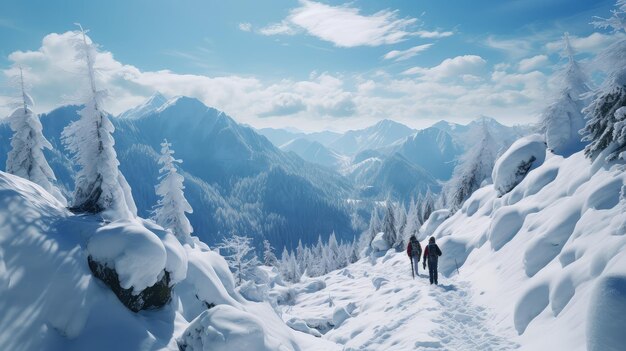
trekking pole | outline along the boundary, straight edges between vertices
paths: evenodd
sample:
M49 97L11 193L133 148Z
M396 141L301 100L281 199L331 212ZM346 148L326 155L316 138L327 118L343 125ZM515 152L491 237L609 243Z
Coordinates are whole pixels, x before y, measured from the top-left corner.
M410 261L412 274L412 277L414 280L415 276L413 261L413 257L410 257Z
M455 257L455 261L457 272L457 274L460 275L458 264L457 260Z

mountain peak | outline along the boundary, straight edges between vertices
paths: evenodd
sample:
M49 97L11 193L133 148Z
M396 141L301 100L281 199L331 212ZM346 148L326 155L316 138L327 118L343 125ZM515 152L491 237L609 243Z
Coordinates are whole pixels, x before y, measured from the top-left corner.
M196 98L184 96L177 96L166 101L163 105L158 108L156 112L160 112L166 109L172 108L173 107L189 109L194 110L206 110L210 108L203 103L203 102Z
M167 100L161 93L157 91L141 104L134 107L120 114L119 118L131 119L135 119L140 118L150 113L155 111L165 104Z

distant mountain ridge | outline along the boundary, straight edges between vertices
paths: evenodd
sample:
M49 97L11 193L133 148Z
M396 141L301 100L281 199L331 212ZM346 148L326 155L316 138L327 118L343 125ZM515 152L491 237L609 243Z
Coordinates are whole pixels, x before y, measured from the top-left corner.
M308 163L292 153L285 153L252 129L239 124L222 112L206 106L197 99L179 97L170 100L155 109L136 109L133 113L111 119L116 129L114 135L120 167L131 187L141 216L149 216L157 198L154 190L158 175L157 157L160 144L165 137L172 143L176 158L182 159L181 171L185 176L185 194L195 211L189 216L197 237L212 245L234 232L255 237L258 244L265 237L277 248L288 247L293 249L300 239L307 243L314 244L319 234L326 238L333 230L340 239L351 240L358 231L352 225L352 213L345 201L353 192L349 181L334 171ZM62 129L78 117L79 106L64 106L41 116L44 132L56 150L45 153L68 196L73 188L74 167L61 141ZM0 167L4 168L9 142L0 144ZM0 126L0 140L9 140L12 131L5 124ZM155 106L147 102L144 106Z

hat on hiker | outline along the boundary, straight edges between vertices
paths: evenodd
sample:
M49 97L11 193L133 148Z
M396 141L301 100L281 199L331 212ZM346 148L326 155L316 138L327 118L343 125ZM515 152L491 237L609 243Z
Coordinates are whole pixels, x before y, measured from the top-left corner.
M435 237L433 236L432 236L429 238L429 242L432 243L436 242L435 241Z

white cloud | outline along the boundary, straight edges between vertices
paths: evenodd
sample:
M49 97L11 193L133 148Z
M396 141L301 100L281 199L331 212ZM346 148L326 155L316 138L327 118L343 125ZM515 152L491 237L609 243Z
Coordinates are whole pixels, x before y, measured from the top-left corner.
M418 36L422 38L435 39L448 37L453 35L455 34L451 31L429 31L421 30L414 33Z
M409 59L430 48L433 44L429 43L429 44L418 45L406 50L393 50L384 55L384 59L392 59L396 61L401 61Z
M398 43L416 34L411 32L410 28L418 22L416 18L398 18L398 11L385 10L369 15L362 15L359 9L348 5L334 6L307 0L300 0L300 6L292 10L286 19L280 23L271 25L267 28L282 29L266 31L262 34L268 35L281 34L292 34L294 25L303 29L309 34L322 40L330 42L339 47L375 46Z
M498 50L503 51L513 57L522 57L526 55L533 50L533 41L529 38L503 39L497 38L494 36L488 36L484 42L485 45L494 49Z
M250 32L252 30L252 26L251 23L245 22L243 23L239 23L238 27L241 31Z
M485 66L486 62L482 57L475 55L465 55L444 59L439 65L430 68L416 67L410 68L402 73L406 75L420 75L422 79L437 80L452 77L461 77L464 75L480 72Z
M532 57L524 59L519 62L518 67L520 72L527 72L546 66L549 62L547 55L537 55Z
M286 79L274 82L267 82L255 77L233 75L216 77L176 73L168 70L148 71L117 61L111 52L100 51L96 57L98 87L108 89L110 97L104 105L107 110L116 114L136 105L157 90L168 96L184 95L196 98L234 117L237 121L258 127L275 126L295 126L307 130L317 130L329 126L336 130L352 129L366 126L384 118L393 118L415 127L424 126L439 118L456 121L481 115L502 116L501 121L511 123L529 121L542 109L549 92L544 75L537 71L524 74L510 74L498 71L490 75L486 70L485 60L478 56L469 55L451 58L432 68L422 68L417 77L405 76L398 78L382 70L351 76L323 73L313 73L305 80ZM43 40L40 48L32 51L17 51L8 56L12 63L28 66L27 78L31 84L38 112L47 111L64 103L81 101L63 98L67 96L78 96L89 87L83 76L83 63L73 60L76 53L72 43L75 31L61 34L49 34ZM15 69L5 69L5 76L14 73ZM444 81L445 76L459 78ZM0 102L6 98L0 96Z
M595 32L585 37L579 37L570 35L570 42L572 47L576 52L583 53L590 53L594 54L598 53L602 50L618 40L626 38L626 35L622 33L603 34L601 33ZM546 49L550 52L558 52L564 50L564 43L562 39L552 41L546 44Z
M283 22L271 24L263 28L259 29L259 33L263 35L269 36L274 35L293 35L297 32L295 28L286 21L281 21Z

